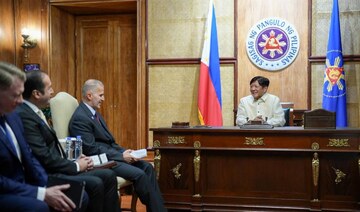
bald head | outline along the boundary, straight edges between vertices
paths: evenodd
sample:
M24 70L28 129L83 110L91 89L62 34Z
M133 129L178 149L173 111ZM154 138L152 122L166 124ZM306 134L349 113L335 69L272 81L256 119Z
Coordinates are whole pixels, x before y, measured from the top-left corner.
M98 80L94 79L88 79L84 84L82 88L82 96L83 102L87 103L87 104L95 109L95 110L100 108L101 104L104 100L104 86L102 82Z
M96 91L95 90L99 87L104 87L103 83L101 81L94 79L91 79L87 80L84 84L82 88L82 96L83 98L86 97L87 93L90 92Z

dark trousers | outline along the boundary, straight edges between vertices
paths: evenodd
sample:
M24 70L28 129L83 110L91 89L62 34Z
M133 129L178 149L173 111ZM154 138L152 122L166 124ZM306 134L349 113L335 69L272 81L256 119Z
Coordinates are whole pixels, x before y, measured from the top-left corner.
M81 173L77 175L56 175L58 176L66 179L66 178L77 181L85 181L85 189L88 194L89 198L89 203L86 211L101 212L117 212L121 211L119 203L119 199L117 191L117 183L116 176L115 172L110 169L96 169L98 170L93 170L86 172Z
M156 179L155 172L152 165L145 161L137 161L137 162L130 164L123 162L117 162L117 166L113 167L113 169L117 175L125 179L133 182L135 190L141 202L145 204L148 212L160 212L167 211L164 205L162 196Z
M52 208L49 208L49 207L46 202L37 199L33 197L27 197L15 195L7 194L4 194L0 195L0 201L1 211L12 212L45 212L56 211ZM83 202L82 207L77 211L81 212L85 212L86 209L88 204L88 195L85 193L83 197Z
M30 197L17 196L17 195L2 194L1 196L0 194L0 200L1 210L4 211L11 212L9 211L16 212L49 212L50 210L47 204L43 201L37 200L36 198Z

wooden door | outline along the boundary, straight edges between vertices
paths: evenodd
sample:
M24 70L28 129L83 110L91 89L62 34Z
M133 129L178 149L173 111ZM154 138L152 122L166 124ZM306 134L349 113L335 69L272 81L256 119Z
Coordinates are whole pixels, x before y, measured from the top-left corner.
M103 82L105 87L105 101L101 107L100 112L104 117L118 144L125 148L137 149L136 137L137 133L136 112L137 105L136 100L136 81L137 77L136 62L136 14L133 15L92 16L80 16L76 17L76 83L79 87L76 92L76 96L81 96L81 90L80 88L87 79L97 79Z

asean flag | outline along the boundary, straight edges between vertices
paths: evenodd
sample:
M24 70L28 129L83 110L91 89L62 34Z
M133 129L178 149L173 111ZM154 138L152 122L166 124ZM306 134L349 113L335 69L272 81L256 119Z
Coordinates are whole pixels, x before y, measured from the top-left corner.
M198 96L198 115L201 125L218 126L223 126L222 115L222 109L221 86L219 54L218 47L217 32L215 10L212 0L210 0L209 10L207 19L205 32L204 39L204 43L201 60L200 69L199 81Z

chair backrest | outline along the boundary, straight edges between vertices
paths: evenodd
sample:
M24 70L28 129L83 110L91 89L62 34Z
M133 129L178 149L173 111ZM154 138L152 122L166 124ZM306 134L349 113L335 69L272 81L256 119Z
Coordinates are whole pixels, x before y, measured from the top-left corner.
M280 103L283 109L285 114L285 118L286 122L284 126L293 126L293 113L294 103L292 102L282 102Z
M65 92L60 92L50 100L50 107L52 118L53 127L55 131L58 138L61 139L66 138L69 134L68 128L69 122L75 110L79 104L77 100L72 96L69 94Z

